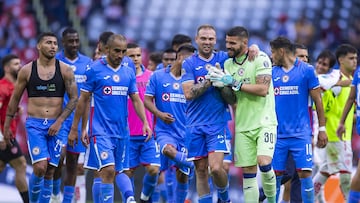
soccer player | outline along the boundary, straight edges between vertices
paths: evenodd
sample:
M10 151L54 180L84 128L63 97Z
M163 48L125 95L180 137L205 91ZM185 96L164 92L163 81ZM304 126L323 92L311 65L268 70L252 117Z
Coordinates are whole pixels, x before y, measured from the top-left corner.
M322 99L325 113L326 123L326 131L329 141L326 147L326 151L325 158L320 165L320 168L313 180L315 188L315 196L321 195L319 192L321 187L325 184L328 178L332 175L339 173L340 182L340 186L344 199L347 200L350 188L352 165L352 151L351 142L353 122L354 105L350 110L351 114L348 114L344 122L345 132L340 140L336 133L336 131L342 115L342 111L350 94L351 86L343 86L338 94L334 94L333 89L326 90L323 94ZM352 75L356 68L357 62L357 49L348 44L341 44L336 50L336 57L340 67L340 80L352 80ZM324 201L324 198L319 198L319 200Z
M119 176L123 171L123 160L129 133L127 115L128 115L127 108L128 96L130 96L136 111L143 124L142 128L143 134L152 135L152 132L146 119L143 105L137 91L135 74L129 66L122 64L122 60L126 53L127 47L126 37L114 33L107 41L105 48L106 57L103 57L93 63L86 71L86 81L82 87L78 105L77 104L75 115L69 137L73 134L77 134L80 117L84 114L86 103L90 101L91 93L93 106L90 113L90 119L89 134L87 134L84 123L82 126L82 139L83 144L88 145L84 167L99 171L101 178L100 194L101 198L101 202L113 202L114 196L114 188L113 184L115 176ZM124 191L124 197L127 203L135 203L133 190L131 182L129 178L122 178L123 187L127 187ZM75 143L79 140L75 139Z
M55 169L58 165L62 146L62 140L59 132L62 124L75 108L77 100L77 88L74 75L72 68L55 58L58 47L57 39L55 34L50 32L45 32L39 36L37 44L39 55L38 59L27 64L20 69L13 94L10 100L6 115L4 127L4 136L8 145L11 145L10 139L11 137L10 124L17 111L19 102L23 92L26 88L28 95L28 107L26 125L29 151L33 167L33 173L29 181L29 196L30 202L49 202L51 196L53 184L53 177ZM65 91L69 97L67 105L63 108L64 97Z
M108 40L114 33L110 31L106 31L102 33L101 33L99 37L99 41L97 47L98 52L94 59L95 60L101 59L105 60L107 54L106 49L106 45ZM101 179L99 172L97 170L93 170L94 178L92 186L92 194L94 203L101 202L100 197L101 197L100 193ZM130 67L135 71L135 66L133 62L129 57L125 56L123 58L122 56L121 64L125 66L129 66ZM122 173L119 173L116 177L117 182L122 182L123 177L126 182L128 178L126 174ZM118 184L119 188L122 192L123 196L126 189L127 190L126 184ZM128 159L127 161L128 156L125 156L125 168L128 168ZM88 120L88 115L89 114L85 113L82 118L84 120ZM89 102L85 104L89 105L91 103ZM86 109L89 109L89 106L87 106ZM121 186L125 186L126 187L121 187Z
M228 121L225 118L227 105L221 96L221 90L212 86L210 81L204 77L208 74L207 65L213 65L217 62L221 64L229 57L225 52L214 52L214 47L216 43L216 32L214 27L210 25L202 25L198 27L195 40L198 46L198 52L185 60L183 66L185 73L183 77L182 85L185 97L187 101L187 127L190 135L188 160L194 160L196 176L197 190L199 197L199 202L202 203L212 202L212 195L210 191L208 180L208 165L210 168L214 184L220 192L220 198L222 202L229 202L228 187L228 178L223 166L224 153L229 153L225 140L225 129Z
M292 155L301 183L301 193L303 202L314 202L314 192L313 183L311 178L312 164L312 129L310 123L310 118L308 108L308 99L310 95L316 105L316 109L319 120L319 133L317 143L317 147L325 147L327 143L327 138L325 130L325 121L323 107L321 101L321 91L319 87L319 83L314 71L313 67L295 57L294 52L294 45L287 39L283 37L279 37L270 42L273 61L277 65L273 67L273 78L277 119L278 119L278 135L275 148L273 165L277 178L277 197L279 193L281 181L285 167L286 160L289 153ZM288 112L291 108L291 113Z
M183 34L177 34L173 36L171 44L173 50L175 50L177 52L181 46L186 45L192 45L192 41L191 37L188 36Z
M144 103L146 108L150 110L156 117L156 125L155 127L156 139L160 147L162 157L161 162L161 171L166 170L174 165L177 167L176 173L177 181L176 187L175 202L184 202L188 191L188 176L190 172L190 168L193 167L192 163L186 161L187 155L187 150L185 145L186 133L186 116L185 112L186 108L186 101L181 86L182 72L182 64L183 60L194 53L195 49L192 45L184 45L179 48L176 60L172 66L168 66L163 70L158 70L151 76L149 84L147 85Z
M350 94L346 102L336 133L340 140L343 140L344 136L347 132L346 133L345 120L347 119L348 115L354 104L356 101L356 126L357 132L360 132L360 115L359 117L360 104L357 98L359 98L360 93L358 87L359 89L360 79L360 74L359 69L357 69L354 74L353 80L351 86ZM351 181L350 191L349 194L347 202L350 203L358 203L360 200L360 163L359 161L356 172ZM348 59L344 60L343 58L343 63L349 63L353 64L354 62L356 65L356 57L357 53L355 53L355 57L353 58L354 54L347 55L347 57L351 56L351 60ZM360 154L358 156L360 159ZM349 115L352 116L352 114Z
M12 146L6 145L3 135L4 129L4 122L6 118L6 110L9 103L10 98L14 89L15 82L19 71L21 67L21 62L18 56L11 54L3 57L2 62L2 66L4 70L4 77L0 81L0 87L1 85L0 94L0 153L0 173L5 169L7 162L13 168L15 169L15 184L24 203L29 203L28 188L26 178L26 161L24 156L16 139L15 138L17 125L18 125L20 117L19 113L21 112L17 111L15 117L11 122L10 127L11 132L14 137L11 138Z
M124 171L130 178L133 178L136 168L141 164L145 167L146 171L143 181L143 186L141 194L140 201L147 202L152 194L156 185L158 177L160 165L160 153L154 138L150 135L144 135L142 131L143 123L137 115L134 107L130 99L128 101L128 115L130 134L130 138L128 154L129 160L129 169ZM136 83L140 99L144 101L146 86L149 81L152 71L146 69L142 62L142 57L141 48L136 43L129 43L127 47L127 54L134 62L136 69ZM147 120L151 129L153 129L153 115L147 108L145 111Z
M248 44L249 35L247 29L243 27L237 26L230 29L226 34L226 46L230 58L225 62L224 66L226 74L222 72L213 75L213 70L209 74L213 85L217 86L218 81L219 83L226 86L222 90L228 92L229 104L236 104L235 121L235 147L234 151L235 159L235 166L243 168L243 189L245 202L250 202L257 201L259 197L259 191L256 177L257 171L257 166L259 166L261 173L263 189L269 203L275 201L276 192L275 175L271 165L276 139L276 128L277 124L275 112L274 99L271 77L271 62L268 56L264 52L260 52L253 62L248 60L249 55Z
M63 203L70 203L74 197L75 190L77 194L75 197L75 202L84 203L86 200L85 173L83 166L85 151L85 147L80 143L74 146L67 146L66 151L66 172L64 182L64 196ZM62 43L64 48L61 52L57 53L55 58L69 65L73 69L75 76L75 82L77 83L78 91L78 95L80 95L80 90L82 83L84 83L86 78L85 71L88 65L92 62L91 58L79 53L80 41L78 32L74 29L69 27L64 30L62 34ZM59 166L56 170L54 177L54 184L53 193L55 197L60 193L61 177L61 169ZM67 143L68 137L74 114L71 114L63 124L62 134L65 138L65 143ZM66 94L64 101L65 106L68 101L68 98ZM81 137L81 122L78 129ZM69 137L70 141L75 138ZM78 162L79 158L81 162Z
M162 69L168 66L169 65L173 64L176 59L176 51L173 49L171 48L169 48L165 50L162 54L162 63L157 66L156 69L157 70Z

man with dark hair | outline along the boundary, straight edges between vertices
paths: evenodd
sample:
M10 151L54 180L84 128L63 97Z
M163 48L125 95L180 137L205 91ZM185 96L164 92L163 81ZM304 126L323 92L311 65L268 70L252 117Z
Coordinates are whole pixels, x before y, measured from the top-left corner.
M135 109L131 100L129 98L128 103L128 115L130 135L130 139L128 145L128 150L129 166L124 172L131 178L133 178L136 168L142 165L146 168L146 172L143 178L143 186L141 191L140 202L148 202L155 188L158 178L160 163L160 152L158 149L155 139L150 135L144 135L142 131L143 123L136 113ZM136 70L135 74L136 76L136 84L139 96L142 101L144 101L146 88L150 77L153 72L145 68L145 67L142 63L142 51L140 46L135 43L129 43L127 47L127 56L131 58L135 64ZM151 129L153 129L153 115L149 110L145 109L145 115Z
M273 88L271 78L271 62L268 56L264 52L260 52L253 62L249 60L249 51L248 46L249 34L246 28L237 26L230 29L226 34L226 47L230 58L226 60L224 65L225 73L214 71L210 75L210 80L212 84L221 83L224 85L224 92L228 92L229 104L236 104L235 121L236 121L235 134L235 166L243 168L243 182L244 198L245 202L257 201L259 197L258 185L256 177L257 173L257 166L260 168L264 192L267 198L268 202L275 202L276 190L276 184L275 175L271 165L273 156L276 136L276 128L277 124L275 112Z
M188 36L183 34L176 34L173 38L171 44L173 50L178 51L179 47L181 47L183 45L190 45L192 44L192 40L191 37Z
M360 80L359 67L355 72L349 96L347 100L340 119L338 127L336 133L340 140L343 140L347 135L346 122L348 115L352 117L354 114L350 111L353 107L354 103L356 104L356 112L360 112L360 108L359 101L355 102L357 99L359 94L359 88ZM356 203L360 201L360 161L357 167L356 172L351 181L349 196L347 201L350 203ZM346 45L349 46L341 51L337 52L336 56L342 56L337 59L341 59L340 65L342 64L347 66L348 65L353 66L357 64L357 52L350 51L347 55L342 55L348 51L345 50L353 50L349 48L350 45ZM356 126L357 132L360 132L360 117L358 113L356 113ZM358 156L360 159L360 152Z
M180 83L182 78L182 63L185 58L193 54L195 49L190 45L184 45L179 48L176 61L172 66L168 66L165 70L157 71L151 76L149 83L146 88L144 103L146 108L150 110L156 117L156 122L155 130L159 147L161 154L161 171L167 170L171 167L176 167L176 177L177 181L176 186L175 202L184 202L188 189L188 176L193 165L191 162L187 162L187 151L185 143L186 135L186 117L185 113L186 103Z
M323 106L325 107L326 129L329 141L326 147L325 156L316 175L314 176L315 196L319 197L320 203L325 199L320 189L326 182L330 176L339 173L340 186L344 199L347 200L349 196L352 167L352 158L353 156L351 144L353 121L353 113L348 115L342 124L345 131L343 135L339 138L336 133L336 131L342 115L341 110L345 108L346 101L350 95L351 88L349 83L345 86L334 85L340 87L336 94L335 94L333 89L326 90L323 94ZM339 81L352 81L354 71L355 71L357 63L357 49L348 44L341 44L336 51L336 57L340 66L340 74L338 78ZM354 105L349 111L354 112Z
M63 143L59 134L62 124L75 108L77 101L77 89L73 69L64 63L54 58L58 48L57 38L54 33L49 32L40 34L38 41L37 46L39 54L38 59L25 65L19 72L13 94L11 98L7 109L6 118L4 126L4 137L8 145L12 145L11 140L13 135L10 126L11 120L15 117L21 97L26 88L28 95L28 106L27 111L28 117L26 121L26 127L29 151L33 166L33 173L29 181L29 192L30 202L49 202L52 192L54 172L59 163L61 151ZM65 93L67 93L69 98L67 105L63 107Z
M270 42L273 61L277 65L273 67L272 75L274 86L276 112L278 121L277 138L275 148L273 166L276 174L277 186L277 199L279 194L281 181L285 170L286 160L290 153L294 159L295 163L301 183L301 194L303 202L307 203L314 202L314 186L311 177L312 165L312 129L310 125L310 118L308 108L308 103L309 95L314 100L319 121L319 133L317 142L317 146L322 148L326 146L327 142L327 136L325 130L325 120L321 97L319 83L312 66L298 59L294 54L294 46L287 38L279 37ZM290 108L293 112L288 112Z
M0 81L0 143L0 172L4 170L7 163L13 168L15 169L15 184L24 203L29 203L28 188L26 178L26 162L25 158L22 153L19 145L15 137L16 133L16 129L20 119L19 111L17 111L16 116L12 121L10 125L10 128L13 136L12 141L12 146L6 145L3 135L4 131L4 123L6 116L6 110L8 106L10 98L14 89L15 82L19 71L21 67L20 58L15 55L11 54L5 56L2 60L2 66L4 70L4 77Z
M64 203L70 203L74 197L75 189L75 184L77 185L77 189L79 193L75 199L78 203L86 201L85 178L85 172L83 167L85 148L81 143L73 146L67 145L64 151L66 154L66 172L64 182ZM64 49L60 52L56 54L55 58L69 65L73 69L78 89L78 94L79 96L81 86L85 81L85 70L92 61L91 58L84 55L79 52L80 46L80 41L78 32L73 28L69 27L64 30L62 34L62 42ZM54 177L54 182L52 202L59 201L61 181L61 167L58 167L55 172ZM64 144L67 144L68 139L73 140L74 138L68 136L71 126L74 114L71 114L64 122L61 133L64 138ZM66 94L64 101L65 106L69 100ZM79 126L79 132L81 132L81 123ZM78 164L79 156L80 158L80 163ZM63 165L59 162L59 166ZM80 137L81 133L79 133Z

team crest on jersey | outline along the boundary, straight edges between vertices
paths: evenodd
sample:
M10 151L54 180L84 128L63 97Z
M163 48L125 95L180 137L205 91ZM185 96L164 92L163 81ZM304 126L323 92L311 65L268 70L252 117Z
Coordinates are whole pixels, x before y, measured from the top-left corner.
M34 147L32 150L32 154L35 155L39 155L40 153L40 148L38 147Z
M16 154L18 152L18 148L15 146L14 145L11 149L12 154Z
M76 66L74 65L69 65L70 69L71 67L74 73L76 70Z
M239 76L243 76L245 71L243 68L239 68L238 73Z
M199 78L198 76L196 80L197 82L198 83L202 83L206 81L204 80L206 80L204 76L199 76Z
M180 88L180 84L178 83L174 83L173 85L173 89L178 90Z
M116 75L113 75L112 79L114 80L112 81L119 82L120 81L120 77L119 76L115 74Z
M104 86L103 89L103 93L106 95L111 95L112 91L112 88L109 86Z
M289 81L289 76L288 75L284 75L282 78L282 82L286 83L287 82Z
M162 100L165 101L169 101L170 99L170 95L168 93L164 93L162 96Z
M106 152L102 152L101 155L100 155L102 160L104 160L108 158L108 153Z

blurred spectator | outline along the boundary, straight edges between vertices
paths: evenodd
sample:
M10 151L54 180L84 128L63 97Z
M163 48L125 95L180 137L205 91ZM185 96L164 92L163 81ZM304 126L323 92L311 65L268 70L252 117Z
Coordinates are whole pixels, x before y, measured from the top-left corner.
M295 23L296 38L295 42L301 44L306 45L304 46L308 47L310 46L314 36L315 32L314 26L312 22L309 20L307 18L305 13L304 12L301 16Z
M321 30L321 41L324 47L329 49L332 50L336 49L343 41L342 30L339 25L338 22L338 18L337 16L333 16L330 20L329 25Z
M277 25L275 27L275 32L276 36L282 36L287 38L292 41L294 41L296 36L295 26L293 21L290 21L287 14L282 14L278 17L277 21Z
M151 54L150 52L149 59L147 69L152 70L150 71L155 71L157 67L161 62L162 64L162 52L152 52Z
M359 53L360 51L360 16L353 18L353 22L350 26L349 28L348 35L349 43L356 47Z

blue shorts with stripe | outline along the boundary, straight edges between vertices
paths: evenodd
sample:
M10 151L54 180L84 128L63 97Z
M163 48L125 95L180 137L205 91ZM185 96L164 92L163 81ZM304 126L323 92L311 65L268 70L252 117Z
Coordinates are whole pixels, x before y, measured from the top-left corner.
M50 165L57 167L60 159L61 150L63 145L62 141L62 137L58 134L54 136L48 135L48 131L50 127L55 121L55 119L37 118L32 117L28 117L25 124L27 135L28 148L31 159L33 164L44 160L48 160Z

